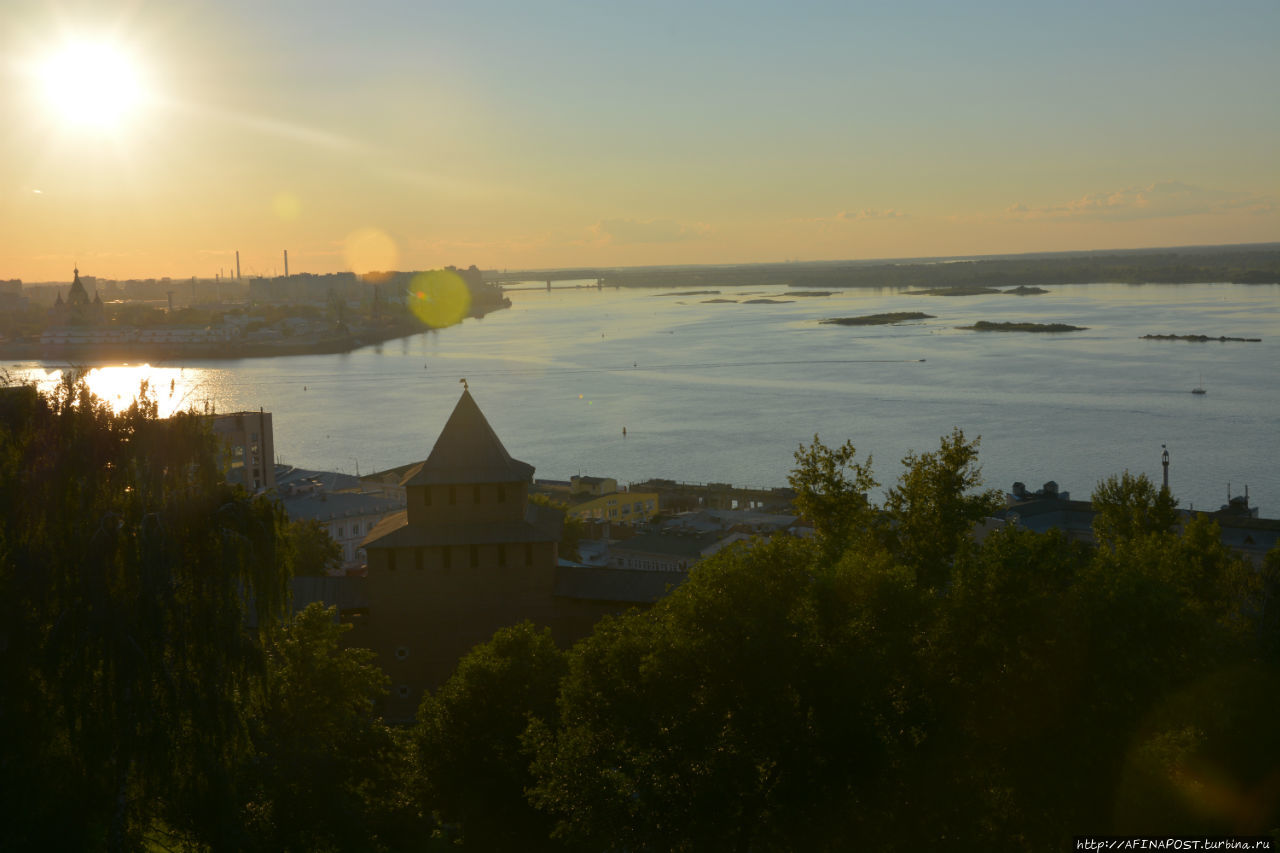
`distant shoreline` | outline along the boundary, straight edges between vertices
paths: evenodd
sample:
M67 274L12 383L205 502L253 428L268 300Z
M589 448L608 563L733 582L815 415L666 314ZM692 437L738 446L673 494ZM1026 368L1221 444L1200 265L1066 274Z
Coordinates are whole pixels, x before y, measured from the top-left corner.
M863 287L920 289L953 288L1014 288L1013 293L1030 294L1035 286L1090 284L1280 284L1280 243L1021 255L861 261L842 261L619 268L586 267L520 271L486 275L486 281L500 285L540 281L594 280L604 287L670 287L685 290L711 289L728 286L783 286L812 291Z
M207 343L115 343L51 346L34 342L11 342L0 344L0 361L32 361L69 364L93 363L107 361L144 362L172 362L190 360L228 361L255 358L267 358L348 353L359 349L413 336L432 329L414 320L387 326L363 329L357 334L336 335L319 338L312 336L265 341L238 341ZM484 316L488 310L473 313L469 316L477 318Z

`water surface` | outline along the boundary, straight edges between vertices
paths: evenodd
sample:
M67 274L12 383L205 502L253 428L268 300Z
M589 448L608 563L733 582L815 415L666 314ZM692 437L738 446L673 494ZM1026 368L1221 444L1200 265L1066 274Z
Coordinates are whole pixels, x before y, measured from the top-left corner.
M581 288L513 291L511 308L454 327L348 353L103 370L94 376L95 390L121 402L131 396L141 375L150 376L164 410L207 403L220 411L263 408L273 413L278 458L296 465L363 473L425 458L457 397L462 376L510 452L537 467L537 477L564 479L579 472L633 481L653 476L757 486L783 485L797 446L817 433L830 445L851 439L861 454L873 454L880 481L895 480L906 452L931 450L954 425L981 439L982 463L988 484L1006 489L1017 479L1034 488L1051 479L1083 499L1102 477L1128 469L1159 479L1161 444L1172 454L1171 486L1184 505L1214 509L1246 486L1265 515L1280 516L1280 285L1090 285L1053 286L1046 295L914 296L897 289L858 289L778 304L706 303L711 295L674 295L670 290ZM1086 331L1059 334L981 333L956 329L980 320L1058 322L1089 327ZM818 325L819 318L920 310L937 318L888 328ZM1261 337L1262 343L1141 341L1147 332ZM788 298L784 287L721 288L720 299ZM49 377L56 365L17 364L20 376ZM1207 395L1189 393L1203 380Z

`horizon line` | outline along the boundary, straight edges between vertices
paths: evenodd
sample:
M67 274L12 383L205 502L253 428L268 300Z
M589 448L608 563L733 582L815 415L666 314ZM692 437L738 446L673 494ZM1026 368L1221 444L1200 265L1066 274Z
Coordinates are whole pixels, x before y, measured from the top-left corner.
M932 255L871 258L843 258L800 260L719 262L715 263L653 264L616 266L594 265L576 265L506 269L476 267L483 272L494 272L506 276L524 273L547 273L602 270L614 271L641 270L716 269L780 266L807 266L849 264L860 265L926 263L1034 258L1129 254L1168 251L1244 249L1280 249L1280 241L1262 242L1165 245L1111 249L1078 249L966 255ZM106 281L127 281L172 279L175 283L197 281L219 281L215 276L153 276L121 279L101 277L89 274L90 279ZM287 277L359 274L349 269L330 272L296 272ZM15 278L25 287L52 284L61 284L61 280L24 281ZM388 274L425 272L433 268L378 271ZM286 276L245 275L242 280L282 278ZM233 281L239 280L229 276L220 280Z

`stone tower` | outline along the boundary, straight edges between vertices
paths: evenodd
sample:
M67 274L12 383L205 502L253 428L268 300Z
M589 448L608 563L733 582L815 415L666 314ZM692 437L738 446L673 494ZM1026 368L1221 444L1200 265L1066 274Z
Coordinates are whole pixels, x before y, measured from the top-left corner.
M527 619L550 627L566 641L562 603L555 596L557 553L563 518L561 512L527 502L534 467L510 456L468 390L464 390L428 457L404 476L407 508L384 519L364 540L369 572L365 580L368 616L350 637L350 644L374 649L393 684L385 715L390 719L408 719L414 714L424 689L439 686L471 647L490 638L495 630Z

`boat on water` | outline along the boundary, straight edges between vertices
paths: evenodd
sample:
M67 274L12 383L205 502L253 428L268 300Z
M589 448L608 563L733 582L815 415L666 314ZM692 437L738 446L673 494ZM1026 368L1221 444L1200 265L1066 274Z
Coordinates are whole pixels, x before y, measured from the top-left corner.
M1200 383L1190 391L1195 395L1202 395L1207 394L1207 390L1204 388L1203 377L1201 374Z

